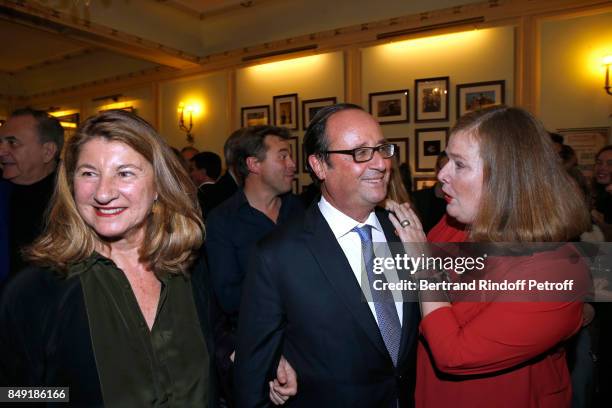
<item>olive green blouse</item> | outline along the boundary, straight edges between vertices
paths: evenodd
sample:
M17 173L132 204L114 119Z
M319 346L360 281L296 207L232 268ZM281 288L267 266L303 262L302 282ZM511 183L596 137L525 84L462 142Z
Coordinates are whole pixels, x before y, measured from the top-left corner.
M209 355L199 321L189 277L181 275L167 275L160 278L162 289L153 328L149 330L130 285L124 273L109 259L95 253L90 258L70 268L70 274L78 274L82 285L96 364L105 407L206 407L209 399Z

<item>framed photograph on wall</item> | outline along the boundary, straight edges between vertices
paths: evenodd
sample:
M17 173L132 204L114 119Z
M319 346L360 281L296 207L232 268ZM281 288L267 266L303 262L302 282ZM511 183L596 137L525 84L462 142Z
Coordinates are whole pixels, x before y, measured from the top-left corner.
M241 127L253 126L262 125L270 125L270 109L269 105L263 105L259 106L241 107Z
M395 144L397 147L398 151L394 157L398 160L398 164L407 163L409 162L409 138L408 137L404 138L386 138L387 142Z
M405 89L403 90L399 90L383 92L371 93L369 95L369 112L378 120L381 125L387 124L404 123L409 122L409 90Z
M299 145L299 140L297 136L293 136L289 138L290 150L290 152L291 156L295 163L296 167L296 175L298 174L300 170Z
M448 112L449 100L449 76L442 77L419 79L415 80L415 122L420 123L425 122L448 121L449 116Z
M436 184L437 180L435 176L415 176L413 179L413 184L415 191L416 191L427 188L432 187Z
M273 96L273 105L274 125L287 128L293 130L298 130L298 111L297 107L298 103L298 94L292 94Z
M322 98L302 101L302 124L303 130L306 130L311 120L318 111L323 107L333 105L337 103L337 97L329 97L327 98Z
M457 119L467 113L492 106L505 104L505 80L499 80L497 81L482 82L465 84L458 84L456 93L457 103Z
M436 160L439 154L445 150L448 139L449 127L443 127L441 128L429 128L417 129L415 130L416 152L416 171L419 172L435 171Z

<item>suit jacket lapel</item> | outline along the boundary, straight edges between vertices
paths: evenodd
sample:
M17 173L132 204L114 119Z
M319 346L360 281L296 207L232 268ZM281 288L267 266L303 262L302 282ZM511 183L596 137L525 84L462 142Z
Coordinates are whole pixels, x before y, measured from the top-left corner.
M402 330L398 363L400 366L405 358L410 357L407 351L413 348L412 346L417 339L418 329L420 318L418 303L404 298L403 309ZM392 256L403 255L405 252L399 252L401 242L395 233L395 229L388 217L388 213L381 208L376 208L376 215L382 227L390 249Z
M304 220L306 232L312 235L306 242L314 258L332 286L346 306L349 311L374 345L383 355L391 359L385 346L377 324L368 305L364 298L359 284L356 280L352 270L342 250L329 226L320 212L318 206L315 202L307 211Z

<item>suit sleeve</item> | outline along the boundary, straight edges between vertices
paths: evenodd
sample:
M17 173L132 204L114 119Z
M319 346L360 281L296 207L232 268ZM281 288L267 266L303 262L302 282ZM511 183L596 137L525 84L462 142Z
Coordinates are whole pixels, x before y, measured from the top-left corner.
M237 349L235 369L235 378L236 402L238 407L259 407L268 406L268 381L275 377L274 371L277 365L280 356L285 323L285 317L282 300L281 285L277 271L277 267L268 260L258 245L251 257L251 268L247 273L243 288L241 308L238 330Z

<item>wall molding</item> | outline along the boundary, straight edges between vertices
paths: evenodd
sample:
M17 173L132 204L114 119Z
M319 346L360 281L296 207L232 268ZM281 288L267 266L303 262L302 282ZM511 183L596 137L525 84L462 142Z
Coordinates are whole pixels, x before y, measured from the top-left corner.
M539 43L539 23L544 19L567 18L612 11L611 1L593 0L490 0L481 2L350 26L265 43L251 47L247 47L199 57L199 65L181 69L160 67L27 96L28 103L37 104L59 97L77 97L94 94L108 88L123 89L150 83L156 81L160 82L227 70L233 70L258 64L289 59L283 50L298 50L291 54L291 58L338 51L345 52L345 60L352 65L345 73L345 81L349 86L344 99L354 101L362 99L357 94L355 78L359 77L353 57L348 58L346 53L354 56L355 50L389 42L389 33L395 33L393 40L403 40L475 29L512 26L518 30L515 53L516 104L534 110L538 107L539 83L538 73ZM0 0L0 5L8 1Z

